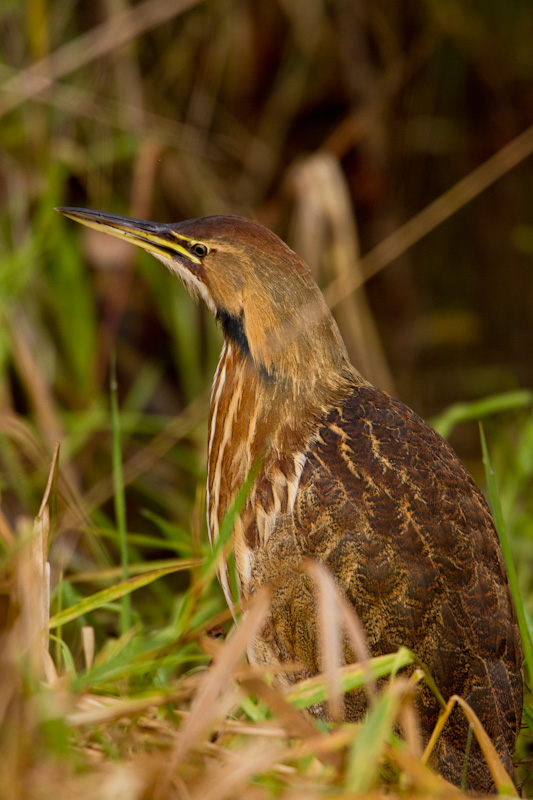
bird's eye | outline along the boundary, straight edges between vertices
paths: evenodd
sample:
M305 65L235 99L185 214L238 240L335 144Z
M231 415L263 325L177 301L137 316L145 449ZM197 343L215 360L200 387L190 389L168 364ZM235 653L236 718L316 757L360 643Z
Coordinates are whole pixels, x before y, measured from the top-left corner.
M202 243L197 242L191 244L191 250L197 257L202 258L208 254L209 250L207 246Z

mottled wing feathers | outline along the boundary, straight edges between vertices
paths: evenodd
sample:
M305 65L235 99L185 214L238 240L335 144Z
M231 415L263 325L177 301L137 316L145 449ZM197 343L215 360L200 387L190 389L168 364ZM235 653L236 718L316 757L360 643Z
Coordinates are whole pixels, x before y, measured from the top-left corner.
M288 543L285 564L292 560L296 552L325 560L364 624L373 654L391 652L401 645L411 647L428 666L445 698L457 692L472 704L495 743L508 769L521 717L522 701L521 651L519 636L495 529L485 501L461 462L443 439L406 406L373 387L358 386L342 405L332 409L308 452L291 521L280 524L281 541ZM456 770L461 768L466 728L458 712L441 740L440 762L449 763L449 778L457 780ZM439 710L427 691L420 701L428 708L424 716L426 733L430 732ZM298 603L301 592L285 587L285 607ZM488 771L486 778L477 776L475 786L492 787ZM288 617L301 628L302 618L294 607ZM307 663L316 661L310 635ZM484 771L484 764L476 765L474 748L471 769ZM298 657L306 664L306 655L300 643Z

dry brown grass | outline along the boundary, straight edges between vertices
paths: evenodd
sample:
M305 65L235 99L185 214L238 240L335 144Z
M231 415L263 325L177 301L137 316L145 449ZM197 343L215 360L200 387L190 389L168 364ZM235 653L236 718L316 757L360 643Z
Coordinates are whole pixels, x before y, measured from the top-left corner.
M359 623L325 570L314 563L308 566L316 585L322 636L324 674L294 687L286 694L271 685L272 674L246 663L246 652L269 612L268 589L259 590L241 621L225 641L201 636L201 644L212 661L207 668L170 681L163 689L131 697L125 684L117 684L111 693L75 690L75 674L59 674L49 655L46 626L49 615L49 566L46 555L54 514L58 464L56 451L41 508L32 528L23 520L19 531L8 534L12 550L11 570L6 573L10 595L9 625L3 633L1 650L0 731L3 752L0 773L3 796L32 798L109 797L229 800L233 798L299 798L405 796L450 798L464 796L425 766L433 741L423 754L413 702L422 671L417 669L409 678L390 665L384 672L390 676L376 691L379 659L371 659ZM339 716L340 693L349 685L366 685L370 704L369 717L358 725L337 723L325 726L298 709L329 696L331 714ZM463 700L456 698L473 726L498 786L506 786L512 794L512 784L481 726ZM362 662L358 665L340 668L340 640L345 633ZM89 668L93 660L93 638L84 636L84 658Z
M250 214L282 234L311 264L335 311L352 356L371 381L393 388L418 408L439 412L449 403L512 389L531 382L531 163L531 14L526 2L466 7L463 2L390 4L383 2L145 0L76 4L32 0L0 9L0 488L1 494L0 795L12 798L285 798L459 795L423 765L413 706L414 681L396 674L372 702L383 714L375 728L337 724L327 733L245 662L244 651L266 608L265 599L224 642L207 634L229 624L204 543L202 485L209 386L220 342L215 328L153 265L135 268L132 253L91 236L79 242L52 211L53 205L83 205L167 221L217 212ZM58 637L42 647L47 618L121 581L114 515L107 377L112 349L117 348L123 431L123 472L126 491L132 580L152 567L191 569L144 586L134 597L134 627L120 630L118 598L52 631ZM520 425L494 429L505 509L512 532L526 606L530 604L533 527L530 400L524 396L474 408L481 417L518 409ZM356 622L321 575L316 577L323 619L324 676L319 691L328 691L334 717L344 676L338 670L338 641L343 630L361 659L357 680L371 669ZM459 440L461 454L479 467L476 429ZM49 469L57 440L61 441L60 472ZM403 750L390 734L397 722L407 742ZM529 759L529 744L523 736L518 755Z

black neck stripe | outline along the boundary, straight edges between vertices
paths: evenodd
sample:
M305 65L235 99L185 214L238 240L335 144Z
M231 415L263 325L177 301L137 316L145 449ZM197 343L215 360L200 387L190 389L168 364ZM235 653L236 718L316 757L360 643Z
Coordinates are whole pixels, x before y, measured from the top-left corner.
M244 329L244 320L243 315L237 316L233 316L223 311L218 311L217 317L222 327L225 336L239 347L243 353L248 355L250 352L248 341Z

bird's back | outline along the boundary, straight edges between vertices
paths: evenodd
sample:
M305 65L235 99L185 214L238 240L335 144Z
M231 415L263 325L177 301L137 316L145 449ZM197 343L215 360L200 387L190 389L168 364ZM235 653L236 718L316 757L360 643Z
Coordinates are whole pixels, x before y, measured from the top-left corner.
M313 587L298 568L304 557L314 557L327 564L362 621L373 656L394 651L402 644L412 649L429 668L445 700L458 693L473 706L509 772L522 712L522 657L519 634L497 536L486 502L450 446L431 428L403 404L371 386L357 386L330 411L307 450L292 513L280 513L267 543L256 551L250 587L271 581L275 586L271 624L265 636L270 654L281 661L297 660L306 667L301 675L317 673L319 664L313 616ZM456 711L448 722L436 750L437 766L444 776L458 784L463 766L467 729L462 712ZM473 745L469 761L469 788L489 792L494 786L477 744ZM438 704L426 688L419 699L423 732L427 741L438 716ZM346 698L346 718L355 719L361 714L361 697Z

